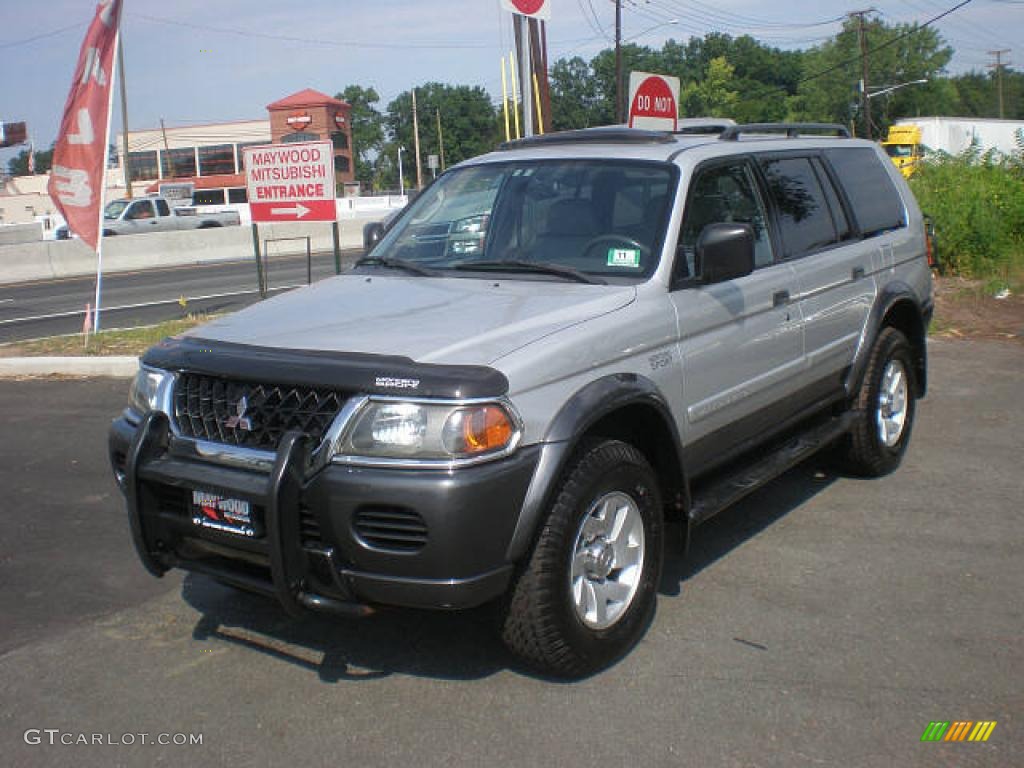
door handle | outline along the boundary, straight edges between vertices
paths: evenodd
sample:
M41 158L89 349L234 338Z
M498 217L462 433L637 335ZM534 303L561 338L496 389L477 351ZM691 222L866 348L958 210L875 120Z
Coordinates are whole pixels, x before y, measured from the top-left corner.
M773 309L788 304L790 300L790 294L788 290L782 290L774 293L773 298Z
M865 270L863 266L857 266L852 269L852 279L857 280L865 277Z

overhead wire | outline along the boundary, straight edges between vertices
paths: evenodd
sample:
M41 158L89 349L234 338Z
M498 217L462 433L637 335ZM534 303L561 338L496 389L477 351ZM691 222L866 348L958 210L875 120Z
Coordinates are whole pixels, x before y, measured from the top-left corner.
M16 47L59 35L66 32L86 26L88 21L81 21L64 27L17 40L0 42L0 49L4 49Z

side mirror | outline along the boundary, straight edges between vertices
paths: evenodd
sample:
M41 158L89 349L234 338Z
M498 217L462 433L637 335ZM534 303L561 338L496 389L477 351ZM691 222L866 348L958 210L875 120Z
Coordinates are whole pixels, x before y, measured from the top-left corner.
M696 247L696 265L702 283L711 284L742 277L753 272L755 264L754 255L754 245L755 241L752 227L748 224L738 223L714 223L704 227L698 239Z

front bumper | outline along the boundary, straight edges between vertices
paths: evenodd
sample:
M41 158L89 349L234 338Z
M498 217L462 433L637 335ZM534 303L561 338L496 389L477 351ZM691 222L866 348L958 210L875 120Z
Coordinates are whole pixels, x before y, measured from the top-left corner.
M109 438L110 460L125 496L135 546L145 567L157 576L175 567L203 573L240 587L274 595L291 614L309 608L356 614L366 612L375 604L454 609L478 606L502 594L508 587L514 565L505 559L539 455L538 447L526 447L501 460L451 471L367 468L331 464L308 475L310 448L304 435L293 431L282 438L271 474L194 460L171 433L166 415L154 411L137 427L122 417L113 423ZM191 491L197 489L251 502L263 535L249 538L197 526L192 522Z

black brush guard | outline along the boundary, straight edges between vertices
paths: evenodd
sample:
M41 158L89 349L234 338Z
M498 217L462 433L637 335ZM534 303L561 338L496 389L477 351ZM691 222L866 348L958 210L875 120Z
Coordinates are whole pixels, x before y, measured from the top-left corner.
M317 559L332 575L334 588L341 594L351 596L350 591L340 577L333 548L305 549L301 546L299 509L305 471L309 464L309 442L307 436L295 429L284 434L278 446L275 461L263 495L258 501L265 511L265 538L270 564L270 581L230 569L195 560L180 559L155 537L144 503L139 474L142 467L167 453L170 435L168 417L160 412L150 412L141 423L130 446L125 467L124 489L133 542L144 567L158 578L175 566L201 573L236 586L274 596L289 615L300 616L306 608L352 616L366 615L374 610L368 605L310 592L307 586L313 560Z

